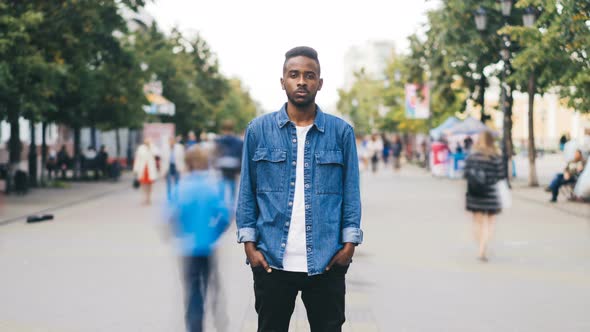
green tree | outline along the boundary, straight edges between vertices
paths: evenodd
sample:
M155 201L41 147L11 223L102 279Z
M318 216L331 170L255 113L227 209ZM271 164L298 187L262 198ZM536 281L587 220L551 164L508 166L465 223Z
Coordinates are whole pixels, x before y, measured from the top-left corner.
M236 132L242 132L251 120L258 115L260 107L251 97L248 91L243 87L242 82L238 79L231 79L229 82L230 91L221 102L216 113L216 130L219 131L221 122L225 119L231 119L235 121L236 127Z
M590 17L590 4L584 2L567 0L558 2L543 0L522 0L517 3L517 7L531 9L540 14L533 27L515 26L506 27L500 32L509 34L512 39L518 42L521 48L515 55L512 63L515 70L509 79L522 91L527 91L529 99L528 106L528 119L529 135L528 140L529 162L529 186L538 186L535 163L534 114L534 97L536 93L543 94L550 88L559 89L562 96L567 100L568 106L583 112L590 112L590 91L590 61L588 57L590 38L590 28L587 23Z
M339 99L337 105L338 110L343 114L349 117L355 128L355 132L362 134L367 134L372 132L377 129L380 122L379 108L383 103L383 81L375 79L366 74L363 68L359 72L355 73L355 80L352 86L349 90L339 89Z
M53 94L52 84L56 73L60 68L59 64L45 59L39 46L35 42L35 34L41 26L44 17L43 13L31 3L16 1L8 1L0 3L0 119L7 119L11 126L11 132L9 144L10 156L10 164L19 163L22 146L19 137L19 117L24 116L34 122L37 118L42 109L52 109L49 99Z

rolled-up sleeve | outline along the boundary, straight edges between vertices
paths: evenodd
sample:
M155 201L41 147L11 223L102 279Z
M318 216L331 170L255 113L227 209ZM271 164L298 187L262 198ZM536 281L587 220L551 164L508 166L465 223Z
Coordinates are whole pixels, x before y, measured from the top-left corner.
M256 181L255 166L253 165L252 158L255 148L254 133L250 124L246 131L243 149L242 160L240 184L236 216L237 232L237 239L239 243L248 242L257 242L258 236L256 226L256 221L258 217L258 209L256 199Z
M356 149L356 145L354 133L352 127L348 127L344 133L343 143L344 153L343 195L342 214L342 242L360 244L363 240L363 233L360 227L361 217L361 206L359 182L359 162Z

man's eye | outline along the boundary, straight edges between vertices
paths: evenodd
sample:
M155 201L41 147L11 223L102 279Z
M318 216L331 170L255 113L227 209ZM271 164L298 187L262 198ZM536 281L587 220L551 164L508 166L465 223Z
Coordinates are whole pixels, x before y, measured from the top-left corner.
M290 73L290 77L293 78L295 78L299 75L296 73Z
M315 75L312 73L308 73L306 76L307 79L315 79Z

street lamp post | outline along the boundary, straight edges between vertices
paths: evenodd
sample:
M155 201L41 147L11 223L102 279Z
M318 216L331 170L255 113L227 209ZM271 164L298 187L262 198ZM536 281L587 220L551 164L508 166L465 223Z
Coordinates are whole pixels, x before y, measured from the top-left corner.
M481 122L485 124L486 120L490 118L485 111L485 97L486 79L484 71L484 65L479 60L480 70L479 88L478 95L478 102L481 107ZM474 13L476 26L477 30L482 34L487 28L487 13L485 9L480 6Z
M536 88L536 82L534 69L530 71L527 88L528 98L528 148L529 170L529 186L538 186L538 179L536 171L536 166L535 162L536 158L536 151L534 133L534 99ZM525 27L530 28L534 26L536 19L536 11L534 7L527 7L524 12L523 17L523 24Z
M506 81L509 61L510 59L510 42L509 38L505 33L501 37L502 46L501 53L502 63L503 61L501 80L501 100L503 116L503 129L502 152L503 164L507 180L510 178L509 163L511 156L512 149L510 144L511 140L511 132L512 120L511 122L512 111L508 101L508 87ZM511 0L499 0L504 26L508 25L508 19L511 13L513 1Z
M510 49L511 42L507 34L503 34L501 37L502 44L500 54L503 62L501 76L501 104L503 115L503 128L502 151L503 164L508 176L509 174L508 167L512 152L511 136L512 120L512 111L511 103L508 99L508 85L506 81L508 74L511 54ZM535 73L531 71L528 82L529 110L528 122L529 134L528 140L529 160L529 185L534 186L538 185L535 166L535 154L536 152L534 138L534 116L533 112L534 102L534 96L536 88ZM487 12L481 5L474 13L476 27L478 31L485 31L487 27ZM497 0L502 17L504 26L508 26L508 20L512 11L513 0ZM523 19L523 25L526 27L533 27L536 20L537 12L534 7L529 7L524 10Z
M511 139L511 109L508 100L508 94L506 80L510 55L510 41L507 35L502 35L501 38L502 45L500 54L503 62L501 77L501 104L503 116L503 128L502 151L502 155L503 165L508 179L509 174L508 167L511 151L510 143ZM479 31L484 31L487 27L487 11L481 6L474 12L476 27ZM508 17L511 15L513 0L497 0L500 6L500 10L503 18L503 25L508 25Z

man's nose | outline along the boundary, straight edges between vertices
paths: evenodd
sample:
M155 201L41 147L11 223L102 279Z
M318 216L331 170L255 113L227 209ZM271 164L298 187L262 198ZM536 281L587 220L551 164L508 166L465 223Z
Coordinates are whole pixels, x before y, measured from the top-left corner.
M304 75L302 75L298 78L297 83L298 86L303 86L307 85L307 83L305 79Z

